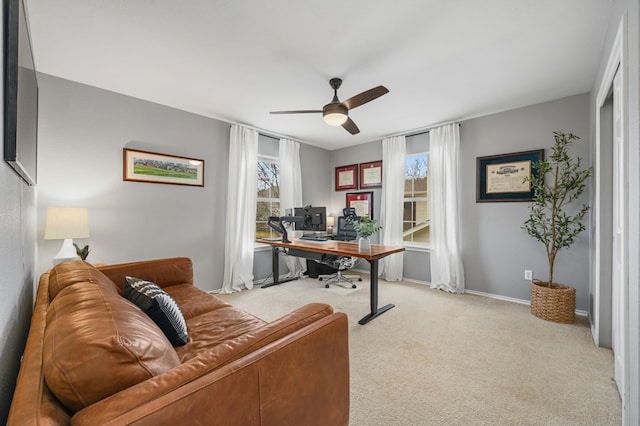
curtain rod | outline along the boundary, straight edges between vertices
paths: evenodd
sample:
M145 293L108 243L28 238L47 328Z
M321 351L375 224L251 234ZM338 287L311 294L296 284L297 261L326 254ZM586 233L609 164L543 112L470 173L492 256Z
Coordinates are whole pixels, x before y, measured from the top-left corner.
M290 136L278 134L278 133L267 131L263 129L252 126L246 124L233 122L226 122L230 125L238 125L257 131L261 135L272 139L279 140L283 138L293 140L300 143L307 143L309 142L304 142L296 139Z
M435 125L420 129L414 129L414 130L393 135L386 137L400 136L404 135L406 137L418 136L419 135L426 134L430 133L430 130L446 125L451 124L457 124L459 128L460 127L462 127L460 123L453 122L450 122L446 123Z

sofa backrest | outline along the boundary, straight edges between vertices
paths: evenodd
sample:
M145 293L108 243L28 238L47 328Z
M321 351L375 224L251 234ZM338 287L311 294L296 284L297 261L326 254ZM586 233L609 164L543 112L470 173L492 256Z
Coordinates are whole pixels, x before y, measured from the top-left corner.
M116 284L100 271L89 264L81 261L70 261L56 265L49 274L49 289L50 303L46 318L46 329L44 335L43 367L46 383L53 393L72 413L104 398L171 369L181 363L172 346L158 326L141 310L122 296Z
M102 266L98 268L99 270L115 283L121 293L125 280L125 276L131 276L155 283L164 288L173 285L189 283L193 285L193 270L191 258L181 257L172 258L159 259Z

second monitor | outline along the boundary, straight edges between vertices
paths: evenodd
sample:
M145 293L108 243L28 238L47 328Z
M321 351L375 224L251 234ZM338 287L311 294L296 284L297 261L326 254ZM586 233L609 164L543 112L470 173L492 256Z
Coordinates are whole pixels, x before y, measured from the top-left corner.
M327 221L326 216L326 207L317 207L307 206L305 207L296 207L294 210L294 215L297 216L304 217L304 222L295 222L295 229L308 232L326 232Z

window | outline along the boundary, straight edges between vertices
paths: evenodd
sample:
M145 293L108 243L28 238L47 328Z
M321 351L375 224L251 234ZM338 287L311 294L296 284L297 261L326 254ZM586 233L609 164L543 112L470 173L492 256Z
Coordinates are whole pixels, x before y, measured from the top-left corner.
M426 246L430 240L430 212L428 186L428 153L421 153L423 154L410 155L406 157L405 164L405 181L404 198L403 221L403 241L407 244L419 246Z
M258 162L257 203L256 208L256 238L275 237L276 233L267 224L268 216L280 216L279 181L279 164L276 158L259 157Z

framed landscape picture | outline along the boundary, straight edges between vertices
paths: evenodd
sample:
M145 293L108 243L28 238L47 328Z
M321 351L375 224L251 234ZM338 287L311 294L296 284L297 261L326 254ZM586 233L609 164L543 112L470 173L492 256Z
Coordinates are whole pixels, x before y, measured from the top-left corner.
M123 151L123 180L155 183L176 184L174 185L204 186L204 160L124 148Z
M544 149L482 157L477 157L477 176L476 180L477 186L476 202L514 202L533 201L533 189L530 182L525 182L525 177L531 178L537 171L536 164L544 158Z

